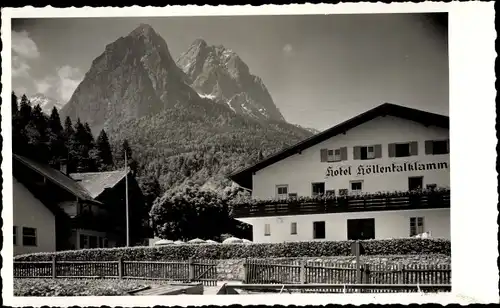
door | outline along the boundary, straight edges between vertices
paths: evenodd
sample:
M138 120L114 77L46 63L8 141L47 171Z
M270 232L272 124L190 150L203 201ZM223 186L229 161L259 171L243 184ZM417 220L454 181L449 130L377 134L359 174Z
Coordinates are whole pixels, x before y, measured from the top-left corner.
M408 189L409 191L420 190L423 188L423 176L418 176L420 177L409 177L408 180Z
M368 219L347 219L347 236L348 240L358 240L375 239L375 218L370 218Z

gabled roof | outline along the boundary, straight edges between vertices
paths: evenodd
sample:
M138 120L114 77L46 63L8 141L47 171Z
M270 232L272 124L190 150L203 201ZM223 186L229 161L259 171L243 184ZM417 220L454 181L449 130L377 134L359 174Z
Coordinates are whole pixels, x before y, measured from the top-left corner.
M80 199L83 200L100 203L95 201L88 191L77 183L72 179L64 174L60 171L53 168L48 165L34 161L34 160L13 153L13 159L19 162L36 172L45 177L52 182Z
M80 173L74 173L70 174L70 177L87 190L93 198L97 198L105 189L114 187L116 185L125 177L125 170L119 170L117 171L100 172Z
M449 118L450 117L389 103L385 103L374 108L335 126L315 135L262 160L251 166L238 171L228 176L233 181L245 188L252 189L252 174L266 167L304 150L319 143L329 139L335 136L346 132L351 129L367 122L381 116L393 116L420 123L426 126L435 126L445 128L449 128Z

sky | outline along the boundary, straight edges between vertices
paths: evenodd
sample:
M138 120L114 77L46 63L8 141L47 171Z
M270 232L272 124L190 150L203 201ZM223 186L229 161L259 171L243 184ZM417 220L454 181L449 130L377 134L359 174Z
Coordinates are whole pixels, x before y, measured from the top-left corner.
M93 62L104 50L106 45L129 33L141 23L149 24L165 39L174 60L196 39L201 37L211 45L222 45L236 52L249 67L252 74L261 77L278 107L288 122L322 130L330 127L383 103L388 102L437 113L449 115L448 25L446 13L426 14L359 14L252 16L162 17L148 18L70 18L18 19L12 21L12 75L14 92L32 95L39 92L66 103Z

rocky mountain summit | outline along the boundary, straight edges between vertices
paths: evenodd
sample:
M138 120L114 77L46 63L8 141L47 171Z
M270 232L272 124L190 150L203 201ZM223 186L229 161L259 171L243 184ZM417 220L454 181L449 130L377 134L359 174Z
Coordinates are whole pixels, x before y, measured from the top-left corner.
M79 117L83 121L88 122L93 128L98 129L114 124L118 121L140 118L144 116L158 113L165 109L179 105L188 105L199 99L198 95L187 83L187 76L177 67L170 54L165 40L158 35L150 25L142 24L128 35L106 46L105 51L93 61L91 67L69 101L60 112L64 115L68 115L73 119Z
M261 78L251 74L249 68L235 52L222 46L210 46L202 39L197 39L192 44L176 61L177 65L186 73L192 86L201 96L210 98L226 104L236 113L250 116L256 119L266 120L285 121L283 116L275 105L268 91Z

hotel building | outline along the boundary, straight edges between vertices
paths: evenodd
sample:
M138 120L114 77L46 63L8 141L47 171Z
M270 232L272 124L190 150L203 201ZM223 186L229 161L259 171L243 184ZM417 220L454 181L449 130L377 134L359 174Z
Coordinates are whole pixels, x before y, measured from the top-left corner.
M251 191L253 201L235 206L233 213L235 218L253 226L253 241L260 243L275 243L291 241L367 239L405 238L428 231L432 237L450 238L449 167L449 117L386 103L311 137L229 176L237 184Z

